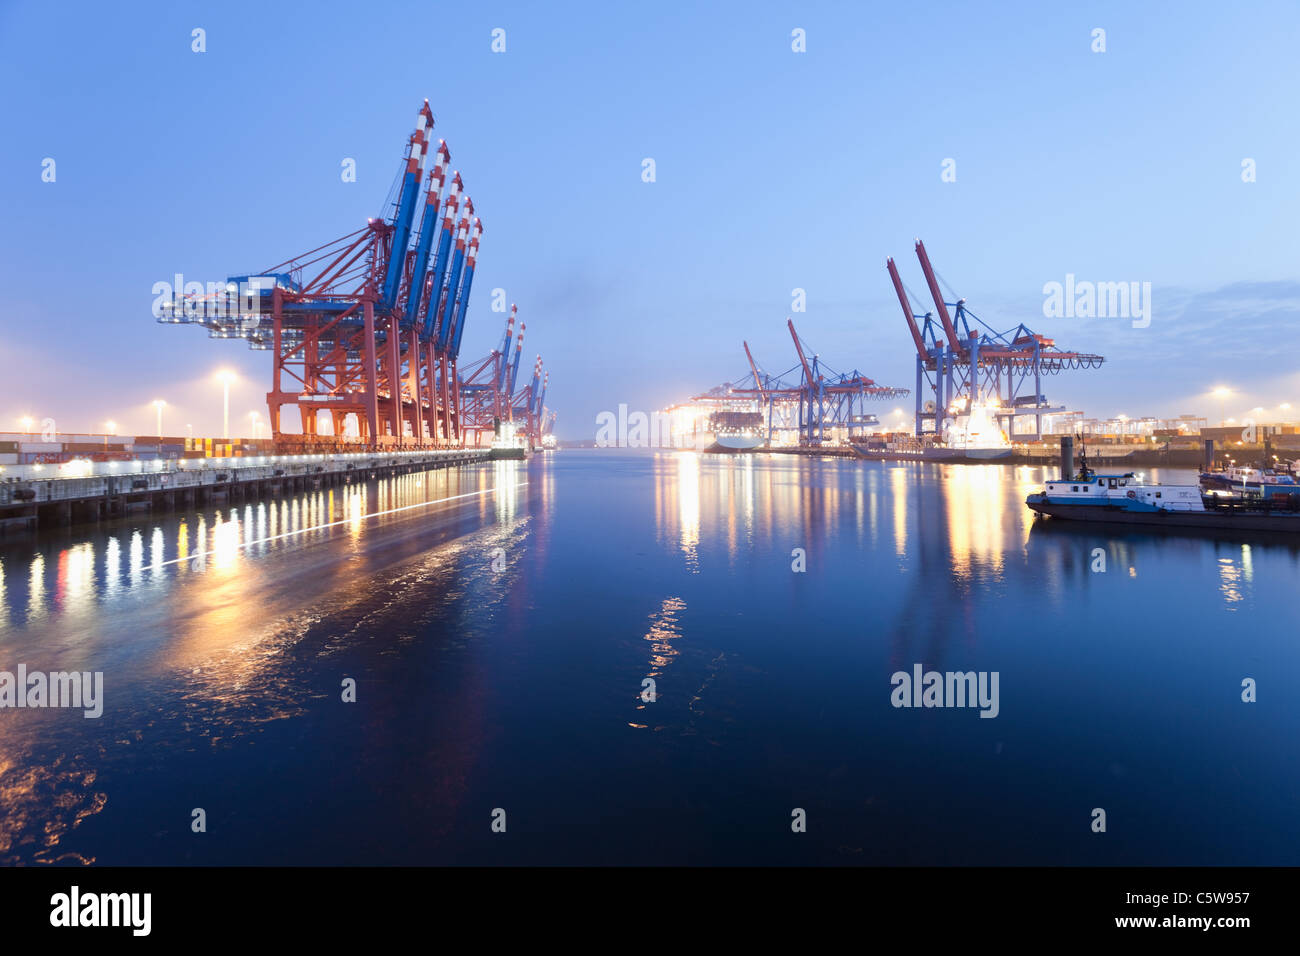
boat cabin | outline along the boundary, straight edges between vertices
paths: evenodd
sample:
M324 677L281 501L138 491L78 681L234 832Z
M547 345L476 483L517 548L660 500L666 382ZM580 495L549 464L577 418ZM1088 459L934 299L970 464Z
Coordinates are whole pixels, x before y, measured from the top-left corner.
M1204 509L1199 487L1194 485L1148 485L1135 473L1115 474L1097 474L1085 468L1076 476L1068 479L1048 480L1045 484L1045 494L1050 500L1065 503L1121 506L1133 510L1192 510L1199 511Z

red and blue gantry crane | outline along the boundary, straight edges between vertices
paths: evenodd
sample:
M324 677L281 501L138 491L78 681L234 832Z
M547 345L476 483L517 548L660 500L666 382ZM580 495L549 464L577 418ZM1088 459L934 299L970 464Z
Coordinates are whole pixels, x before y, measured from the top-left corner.
M468 432L458 362L483 228L458 172L448 177L451 154L444 140L432 141L434 117L426 99L409 140L389 216L369 220L362 228L256 274L229 276L224 287L206 289L194 282L160 309L159 321L200 324L215 338L244 338L252 348L272 351L272 384L267 399L272 432L277 442L327 444L344 438L372 446L452 446L465 444ZM281 430L284 408L297 407L302 438ZM319 432L322 413L330 417L332 438Z
M791 319L786 319L798 364L777 375L766 374L757 364L747 342L742 343L749 369L749 374L737 382L724 384L692 398L689 404L714 411L757 411L762 415L765 444L795 444L813 447L842 440L853 441L879 424L877 417L867 411L867 403L906 396L909 389L882 385L856 370L841 374L823 362L798 334Z
M1063 407L1051 407L1042 392L1042 379L1068 369L1097 368L1105 361L1101 355L1061 350L1050 337L1036 333L1022 323L1007 332L996 331L967 308L965 298L946 303L940 288L940 278L933 268L923 243L917 238L914 248L936 311L919 314L913 312L912 301L892 257L887 260L887 268L916 350L916 395L915 428L918 437L943 435L943 419L967 415L977 406L996 419L1008 436L1013 435L1015 418L1034 417L1034 433L1021 433L1025 438L1042 439L1042 416L1063 411Z
M549 372L541 373L542 359L537 355L533 381L516 393L515 387L521 362L526 323L517 322L517 306L512 304L501 345L486 357L466 367L461 389L464 426L468 442L478 446L488 441L525 442L530 449L540 448L546 432L547 411L544 404ZM553 425L555 415L551 412L549 420Z

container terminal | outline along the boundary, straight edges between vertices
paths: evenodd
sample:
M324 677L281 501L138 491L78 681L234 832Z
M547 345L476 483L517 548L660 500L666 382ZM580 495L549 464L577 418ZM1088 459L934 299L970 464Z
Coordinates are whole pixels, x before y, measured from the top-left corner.
M1221 469L1246 463L1292 471L1300 454L1300 429L1289 423L1210 427L1204 417L1094 419L1049 400L1044 385L1062 373L1100 369L1106 360L1100 354L1066 349L1022 323L1003 331L976 315L935 270L922 240L913 247L933 310L918 314L912 304L924 300L906 285L893 258L885 263L915 354L915 377L910 387L881 384L859 372L836 373L798 334L788 319L794 366L772 375L757 362L747 342L741 342L748 374L700 393L662 411L673 446L719 453L760 452L884 460L1045 465L1057 461L1059 435L1086 437L1094 463ZM910 417L896 401L910 395L914 401ZM872 412L888 401L889 411Z
M409 470L507 458L521 459L553 446L556 413L545 405L550 376L539 353L526 380L520 378L526 325L512 303L497 347L481 359L463 360L461 347L484 228L444 140L433 141L434 116L427 99L419 110L383 214L343 236L257 272L229 275L224 284L182 283L153 303L158 323L199 325L214 339L244 339L251 349L271 352L270 390L266 393L270 439L192 438L148 436L37 433L29 430L0 435L0 534L120 514L134 507L192 507L212 499L311 486ZM300 431L285 431L282 426L287 409L296 410Z

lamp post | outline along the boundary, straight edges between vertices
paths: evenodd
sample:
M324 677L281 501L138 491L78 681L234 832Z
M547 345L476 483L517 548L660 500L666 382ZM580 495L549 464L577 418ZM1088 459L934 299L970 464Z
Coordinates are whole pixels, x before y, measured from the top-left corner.
M164 400L159 399L152 403L156 410L157 437L161 438L163 434L162 411L166 404Z
M104 442L105 447L107 448L109 436L115 434L116 427L116 423L110 420L105 423L106 431Z

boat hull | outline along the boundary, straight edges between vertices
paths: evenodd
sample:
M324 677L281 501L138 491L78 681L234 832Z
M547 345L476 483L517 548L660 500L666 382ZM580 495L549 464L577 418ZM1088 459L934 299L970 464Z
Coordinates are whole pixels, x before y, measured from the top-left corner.
M1300 512L1276 512L1220 511L1213 509L1204 511L1132 510L1117 504L1071 504L1042 499L1038 496L1031 496L1026 505L1039 515L1061 520L1118 525L1136 525L1157 526L1173 529L1203 529L1274 532L1300 534Z
M716 445L723 449L735 451L746 451L756 449L762 445L762 437L758 435L741 435L733 434L729 435L719 434L716 438Z
M980 449L962 449L934 446L913 450L873 449L854 444L853 449L862 458L870 460L918 461L948 463L966 463L975 464L1011 460L1014 454L1014 448Z
M981 462L1002 460L1011 458L1014 452L1012 447L1004 448L970 449L942 449L949 453L936 460L964 462ZM926 459L931 457L927 450Z

